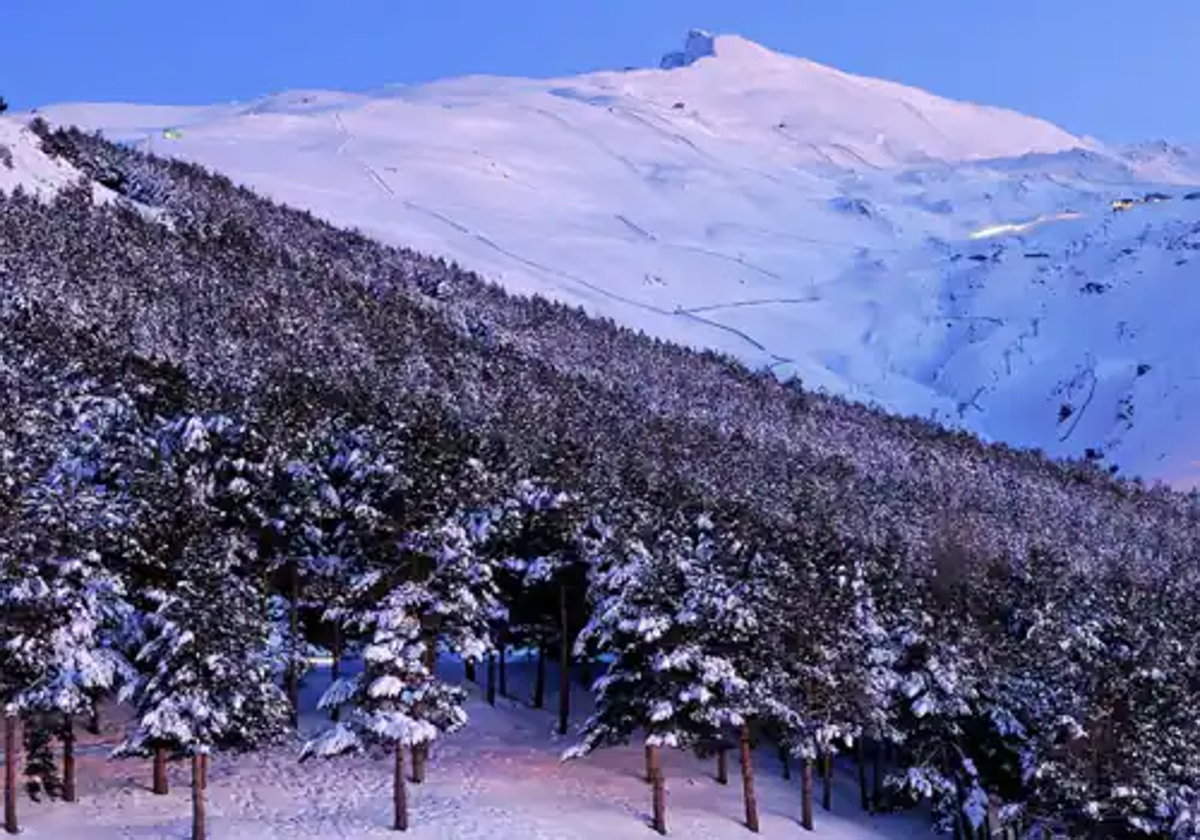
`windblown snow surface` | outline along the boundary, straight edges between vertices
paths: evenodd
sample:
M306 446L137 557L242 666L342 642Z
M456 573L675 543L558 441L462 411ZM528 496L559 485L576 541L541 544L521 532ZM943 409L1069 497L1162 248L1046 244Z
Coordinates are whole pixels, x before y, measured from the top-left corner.
M475 685L467 729L434 746L426 783L409 787L412 827L406 836L452 840L606 840L657 836L648 825L650 790L641 777L642 750L634 745L563 764L559 756L574 741L554 735L554 713L529 709L526 701L533 680L528 663L511 668L510 686L521 700L500 698L495 709L483 702ZM392 771L388 759L349 758L298 764L299 741L244 756L218 754L211 760L208 795L209 836L222 840L362 840L391 837ZM107 761L105 744L119 741L119 720L109 719L109 732L98 742L82 747L79 762L80 801L75 804L20 801L24 836L60 840L116 840L190 837L191 813L186 763L171 767L171 793L163 798L149 792L149 761ZM734 761L728 787L714 782L715 763L668 750L664 755L670 834L690 840L740 840L748 834L742 822L741 781ZM850 765L837 773L832 813L817 809L813 837L828 840L913 840L932 836L929 820L918 815L868 817L860 809L855 769ZM778 762L765 752L754 759L763 838L806 835L799 824L800 792L797 776L783 781ZM313 707L330 678L323 668L309 675L301 730L309 733L326 724ZM580 692L577 702L582 710L589 696ZM548 709L558 701L550 694Z
M450 257L517 292L543 294L667 339L721 350L814 387L968 428L988 438L1076 457L1092 450L1126 471L1188 485L1200 477L1200 434L1186 421L1200 415L1200 357L1188 340L1200 302L1200 200L1187 198L1200 182L1200 159L1194 150L1157 143L1117 150L1014 112L944 99L894 83L854 76L733 37L696 32L658 68L546 80L476 77L357 93L295 91L248 102L193 108L80 103L43 109L49 121L101 130L111 137L205 164L271 196L391 242ZM1125 197L1139 201L1119 212L1111 204ZM1157 192L1167 201L1140 201Z

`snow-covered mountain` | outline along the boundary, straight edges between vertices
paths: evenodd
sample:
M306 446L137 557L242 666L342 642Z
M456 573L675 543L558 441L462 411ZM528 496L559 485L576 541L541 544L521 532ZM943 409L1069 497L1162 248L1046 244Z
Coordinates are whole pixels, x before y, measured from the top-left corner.
M476 77L357 93L295 91L248 102L199 107L71 104L42 109L52 123L73 124L214 168L269 195L382 239L450 257L516 291L547 295L671 340L716 348L820 388L969 427L987 437L1075 456L1092 449L1123 469L1185 483L1200 471L1200 441L1186 422L1200 406L1200 362L1187 344L1190 313L1200 312L1192 250L1200 241L1200 202L1187 197L1200 180L1200 155L1188 148L1153 143L1117 150L1012 111L948 100L895 83L854 76L736 38L695 32L657 68L546 80Z

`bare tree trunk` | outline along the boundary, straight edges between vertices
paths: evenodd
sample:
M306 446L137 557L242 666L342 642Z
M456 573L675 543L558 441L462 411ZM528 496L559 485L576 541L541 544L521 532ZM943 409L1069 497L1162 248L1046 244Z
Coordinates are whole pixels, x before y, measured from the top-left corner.
M532 702L533 708L538 709L544 708L545 699L546 677L546 646L544 641L539 640L538 646L534 692Z
M865 740L860 737L857 742L856 747L856 761L861 808L865 811L871 811L871 803L867 783L865 756Z
M413 784L424 784L426 777L426 773L431 747L429 741L412 746L413 771L411 776ZM436 658L437 654L436 637L427 638L424 654L424 663L429 673L434 675L436 667Z
M747 828L752 832L759 833L759 816L754 782L754 778L749 725L743 724L740 734L740 757Z
M464 662L464 675L466 680L472 682L477 682L477 670L475 661L467 658Z
M486 697L488 704L494 707L496 704L496 662L494 653L489 652L487 656L487 676Z
M801 774L802 808L801 822L802 827L810 831L814 830L813 811L813 761L807 757L802 760Z
M409 826L409 819L404 764L404 747L397 742L395 750L394 785L393 795L394 815L394 830L401 831L407 831Z
M883 745L881 741L874 739L872 752L873 772L872 784L873 788L872 801L872 812L876 813L885 809L884 773L884 762Z
M65 802L74 803L77 799L74 722L71 715L64 715L62 736L63 758L63 798Z
M413 766L412 770L411 781L415 784L422 784L425 782L429 751L429 745L426 743L414 745L412 749L412 762Z
M781 744L778 747L778 755L781 766L782 779L786 780L791 780L791 764L789 752L785 745Z
M97 736L101 734L101 698L94 696L86 728L89 733Z
M727 785L729 780L728 775L728 750L722 743L717 750L717 765L716 780L718 784Z
M342 630L340 622L335 622L333 629L333 643L331 667L331 681L337 681L341 675L342 645ZM330 710L330 718L332 722L338 722L340 715L340 709L336 706Z
M499 651L499 695L502 697L508 697L507 664L507 644L502 634L502 641Z
M18 834L20 830L17 812L17 781L19 757L17 752L19 740L18 735L18 719L16 715L5 715L5 731L4 735L5 747L4 810L4 821L5 831L10 834Z
M152 790L155 795L167 795L169 791L167 767L167 763L168 755L165 747L158 747L154 749L153 764L153 781Z
M832 790L833 760L831 752L826 752L822 757L821 762L822 782L823 786L822 793L822 806L825 811L832 811Z
M287 696L290 706L289 718L293 727L298 727L299 685L299 675L296 661L299 650L299 571L296 562L292 561L290 565L289 628L290 636L288 647L288 664L286 672L286 686Z
M652 802L653 806L652 819L653 828L660 834L664 835L667 833L665 799L665 785L664 776L659 757L659 751L657 747L648 747L650 754L652 794Z
M645 765L645 780L648 784L652 784L654 780L655 769L655 765L657 758L657 753L654 747L647 744L644 751Z
M197 752L192 755L192 789L193 811L192 840L205 840L206 834L206 765L207 755Z
M560 663L560 684L558 734L565 735L568 729L570 710L570 646L567 595L567 587L563 583L560 587L560 628L561 640Z

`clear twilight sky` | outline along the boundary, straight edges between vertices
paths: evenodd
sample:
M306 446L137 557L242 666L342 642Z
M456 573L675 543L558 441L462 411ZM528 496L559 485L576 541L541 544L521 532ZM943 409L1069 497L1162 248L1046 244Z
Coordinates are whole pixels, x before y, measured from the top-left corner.
M6 0L1 20L0 91L15 111L65 101L118 101L171 104L195 104L243 99L294 88L361 89L475 73L556 77L601 69L656 66L660 55L679 46L690 27L741 35L776 50L805 57L855 73L887 78L954 98L1010 107L1051 120L1074 132L1116 142L1145 139L1200 140L1200 108L1193 107L1200 78L1200 0L840 0L324 0Z

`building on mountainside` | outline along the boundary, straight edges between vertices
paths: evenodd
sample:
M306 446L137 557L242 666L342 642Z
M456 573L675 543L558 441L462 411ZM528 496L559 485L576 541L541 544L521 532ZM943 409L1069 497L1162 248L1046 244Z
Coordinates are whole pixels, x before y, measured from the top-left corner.
M1111 204L1111 209L1115 212L1119 212L1128 210L1138 203L1137 200L1130 198L1121 198L1114 200Z

